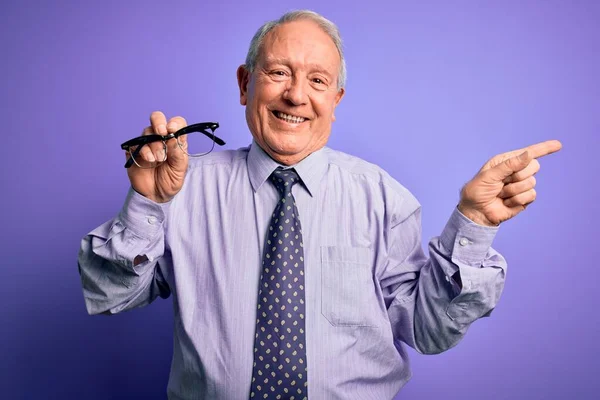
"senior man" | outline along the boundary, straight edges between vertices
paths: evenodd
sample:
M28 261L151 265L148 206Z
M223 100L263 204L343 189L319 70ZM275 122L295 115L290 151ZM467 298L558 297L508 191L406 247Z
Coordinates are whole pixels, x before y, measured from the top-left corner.
M190 160L185 135L139 147L136 163L127 169L132 188L119 215L84 237L78 260L86 305L90 314L114 313L149 304L157 297L174 296L174 354L167 392L170 399L392 399L412 375L402 341L424 354L440 353L457 344L475 319L491 314L504 285L506 265L502 256L490 247L500 223L522 212L535 198L535 174L539 169L538 157L560 150L560 142L550 141L493 157L462 190L460 201L440 236L430 241L428 258L421 248L421 207L412 194L377 166L326 147L336 107L344 96L345 64L337 26L314 12L294 11L260 28L252 40L245 64L237 70L241 104L245 106L247 123L254 140L247 149L217 152ZM187 125L185 119L154 112L143 135L172 135Z

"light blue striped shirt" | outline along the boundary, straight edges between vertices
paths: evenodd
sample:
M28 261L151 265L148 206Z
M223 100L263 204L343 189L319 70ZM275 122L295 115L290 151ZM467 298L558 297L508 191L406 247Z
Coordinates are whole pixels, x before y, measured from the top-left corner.
M305 261L306 341L309 397L313 399L392 399L412 376L403 342L423 353L439 353L457 344L473 321L492 312L504 286L506 264L503 257L490 247L498 228L479 227L455 209L441 235L429 241L429 259L422 250L420 205L411 193L377 166L326 147L314 153L295 166L302 182L293 188L303 230ZM78 259L86 306L89 314L114 313L148 304L158 296L174 295L174 354L167 391L170 399L248 400L251 382L258 293L263 246L270 217L280 196L266 178L279 166L255 142L250 147L234 151L224 151L191 160L183 189L167 204L157 204L131 190L119 215L84 237ZM134 257L145 254L149 260L133 267Z

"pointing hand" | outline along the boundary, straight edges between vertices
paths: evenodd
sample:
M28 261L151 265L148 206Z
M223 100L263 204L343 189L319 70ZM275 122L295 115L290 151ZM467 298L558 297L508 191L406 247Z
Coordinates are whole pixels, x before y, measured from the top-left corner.
M462 188L458 209L468 218L481 225L492 226L497 226L502 222L514 217L521 212L537 198L535 188L536 180L534 176L540 169L539 158L557 152L562 148L562 144L556 140L551 140L529 146L525 148L497 155L492 158L483 166L475 177Z

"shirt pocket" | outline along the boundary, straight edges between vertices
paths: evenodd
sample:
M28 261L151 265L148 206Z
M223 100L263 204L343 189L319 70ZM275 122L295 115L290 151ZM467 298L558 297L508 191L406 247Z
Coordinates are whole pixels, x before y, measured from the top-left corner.
M368 301L374 294L374 286L371 272L372 252L370 248L326 246L321 246L321 314L334 326L374 326L372 311Z

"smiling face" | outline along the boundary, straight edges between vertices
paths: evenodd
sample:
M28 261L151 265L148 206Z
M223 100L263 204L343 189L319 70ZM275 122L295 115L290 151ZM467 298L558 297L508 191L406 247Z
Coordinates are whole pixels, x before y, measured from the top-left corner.
M250 130L255 140L265 152L278 162L285 165L294 165L326 144L330 134L332 122L335 120L334 111L344 94L344 89L337 90L337 82L341 59L334 42L315 22L306 19L288 22L276 27L265 36L254 71L250 74L243 64L237 71L241 105L246 105L246 119Z

